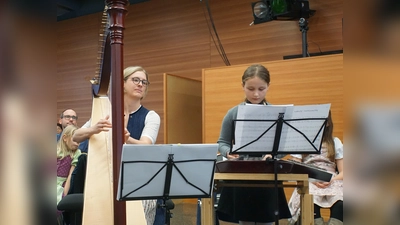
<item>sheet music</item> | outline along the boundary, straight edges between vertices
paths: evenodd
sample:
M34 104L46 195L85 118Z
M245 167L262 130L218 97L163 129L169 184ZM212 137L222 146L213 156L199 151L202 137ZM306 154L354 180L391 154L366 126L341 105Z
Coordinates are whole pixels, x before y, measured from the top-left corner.
M245 149L250 149L254 152L264 152L272 150L275 134L276 126L272 126L277 119L279 113L286 113L286 109L291 106L281 106L259 105L240 105L238 109L237 120L264 120L262 121L236 121L235 126L235 143L233 146L233 151L234 151L248 143L253 141L257 138L261 138L247 147ZM261 135L270 127L272 128L261 137Z
M147 199L162 198L164 193L164 187L166 180L167 170L166 165L169 155L173 155L174 166L172 168L170 189L168 194L170 198L186 196L203 196L211 194L214 170L217 152L218 148L218 144L176 144L154 145L145 145L125 144L123 147L122 158L117 195L117 200L136 199Z
M301 152L308 151L315 152L314 148L310 144L301 133L302 133L311 141L313 146L319 150L322 139L324 125L324 120L300 120L296 121L286 121L291 125L301 131L300 133L290 127L291 126L284 125L285 129L285 139L281 139L279 151L284 152ZM329 113L330 108L330 104L321 104L319 105L307 105L297 106L293 107L293 110L289 112L288 118L287 118L285 113L285 119L292 118L290 119L294 119L327 118Z
M236 121L235 126L235 142L231 151L238 153L254 152L267 153L272 153L276 128L276 121L280 113L284 113L284 120L299 119L311 119L309 120L287 121L287 123L294 127L305 135L306 138L300 133L286 124L283 124L280 143L278 152L316 152L315 148L319 150L322 138L323 124L329 113L330 104L322 104L318 105L311 105L295 106L291 105L285 106L257 105L241 105L238 109L237 119L247 121ZM320 120L314 120L310 118L320 118ZM312 142L311 145L307 138ZM257 121L250 121L252 120L259 120Z

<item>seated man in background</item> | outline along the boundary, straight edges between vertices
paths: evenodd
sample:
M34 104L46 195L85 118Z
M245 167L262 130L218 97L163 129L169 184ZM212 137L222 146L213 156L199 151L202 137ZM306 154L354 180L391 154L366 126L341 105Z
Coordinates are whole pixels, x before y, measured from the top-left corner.
M71 109L66 109L61 113L60 118L58 123L61 124L63 130L64 129L69 125L72 125L77 126L77 121L78 117L75 111ZM81 152L86 153L88 152L88 139L81 141L79 147L77 148L81 150ZM57 143L60 138L60 134L57 134Z

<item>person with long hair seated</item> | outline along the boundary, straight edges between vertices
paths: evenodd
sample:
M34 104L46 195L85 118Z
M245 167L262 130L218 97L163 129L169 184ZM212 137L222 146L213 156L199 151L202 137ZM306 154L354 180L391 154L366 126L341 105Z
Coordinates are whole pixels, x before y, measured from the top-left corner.
M79 143L72 140L72 136L77 129L74 125L69 125L62 131L60 139L57 144L57 205L61 200L64 196L68 194L71 182L71 175L77 164L79 156L81 155L81 151L78 149ZM62 213L58 211L57 216L59 217Z
M321 208L330 208L330 220L325 224L332 225L339 225L343 224L343 145L340 139L336 137L333 137L333 123L331 115L331 111L329 113L322 140L321 154L308 154L304 155L298 154L293 154L291 159L324 169L334 175L330 182L310 182L309 191L313 196L314 200L314 225L324 225L325 223L320 213ZM300 196L295 189L289 202L289 206L292 216L289 223L293 224L298 220L300 213Z

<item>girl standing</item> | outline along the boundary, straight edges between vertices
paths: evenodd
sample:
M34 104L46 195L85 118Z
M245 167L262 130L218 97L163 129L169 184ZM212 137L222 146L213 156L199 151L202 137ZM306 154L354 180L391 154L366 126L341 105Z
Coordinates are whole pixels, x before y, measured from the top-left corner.
M231 218L233 222L238 220L240 225L267 225L271 224L275 221L276 199L274 188L244 187L231 187L222 189L217 209L218 218ZM242 86L246 97L244 102L239 105L254 104L269 105L265 98L270 84L270 75L268 70L263 65L252 65L246 69L242 77ZM229 160L237 160L240 156L236 154L229 154L230 148L232 142L233 124L233 120L237 118L238 106L235 106L228 111L223 120L220 135L218 142L219 146L219 152ZM290 218L290 214L283 189L278 187L279 209L279 218ZM245 155L243 160L262 160L266 158L261 155Z

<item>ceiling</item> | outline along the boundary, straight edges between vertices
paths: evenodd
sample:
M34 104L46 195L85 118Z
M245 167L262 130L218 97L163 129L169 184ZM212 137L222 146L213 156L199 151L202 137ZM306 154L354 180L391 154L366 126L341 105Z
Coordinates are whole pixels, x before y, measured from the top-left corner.
M101 12L103 11L105 4L105 0L56 0L57 6L57 21L60 21L69 19L94 13ZM150 1L148 0L129 0L130 4L135 4L147 1Z

